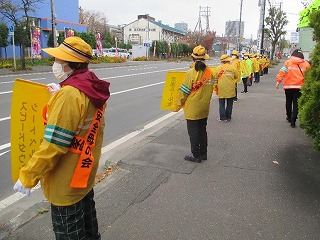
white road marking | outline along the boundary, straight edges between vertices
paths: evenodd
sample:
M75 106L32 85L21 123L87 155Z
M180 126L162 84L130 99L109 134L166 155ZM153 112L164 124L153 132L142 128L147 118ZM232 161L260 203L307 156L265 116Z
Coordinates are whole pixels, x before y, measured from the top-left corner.
M136 136L141 133L155 126L165 120L177 114L176 112L172 112L168 114L146 125L141 129L140 129L128 134L125 136L117 140L102 148L102 153L105 153L114 148L120 145Z

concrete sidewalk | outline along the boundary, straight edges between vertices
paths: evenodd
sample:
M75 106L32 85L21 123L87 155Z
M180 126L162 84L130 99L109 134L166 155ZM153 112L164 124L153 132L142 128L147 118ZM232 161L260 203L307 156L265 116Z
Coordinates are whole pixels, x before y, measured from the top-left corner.
M109 161L121 163L119 170L97 185L95 189L99 224L102 239L137 240L194 240L285 239L296 240L307 239L319 239L320 200L320 154L312 151L311 140L300 128L291 128L285 117L285 100L283 90L275 90L275 76L282 64L269 70L269 74L261 77L261 82L248 87L249 94L240 94L243 86L238 86L239 100L234 106L232 121L227 123L217 122L218 114L218 99L213 97L208 124L208 133L209 143L208 160L201 163L184 162L183 157L191 152L185 119L181 116L158 131L146 137L139 142L125 147L123 151L116 153ZM4 239L54 240L48 203L44 201L24 212L18 218L35 216L30 220L10 233L17 225L4 224L0 229L10 235Z

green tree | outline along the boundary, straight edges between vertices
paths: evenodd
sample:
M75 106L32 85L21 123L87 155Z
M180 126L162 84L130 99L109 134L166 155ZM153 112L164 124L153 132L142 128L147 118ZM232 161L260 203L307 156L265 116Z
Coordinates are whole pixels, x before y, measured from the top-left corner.
M7 40L8 38L9 31L7 26L3 23L1 21L0 26L0 56L2 56L2 48L6 48L8 45L9 44Z
M269 7L268 14L269 14L265 19L266 26L264 30L266 31L266 33L269 37L269 39L271 43L271 58L272 60L276 49L276 45L278 44L281 39L281 37L285 35L286 34L285 27L288 23L287 17L285 13L279 8L275 6L272 6L270 0L268 0L270 8Z
M305 133L313 138L313 145L315 150L320 151L320 102L319 98L320 94L320 24L319 26L320 18L320 10L314 10L309 16L310 26L313 30L314 40L317 42L315 48L312 53L311 56L312 67L306 73L305 77L305 81L302 87L302 95L299 99L299 115L300 125L305 131Z

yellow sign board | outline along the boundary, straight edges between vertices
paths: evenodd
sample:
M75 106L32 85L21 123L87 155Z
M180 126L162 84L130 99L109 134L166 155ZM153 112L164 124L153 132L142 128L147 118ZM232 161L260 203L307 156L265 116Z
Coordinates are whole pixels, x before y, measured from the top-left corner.
M164 110L170 110L172 105L177 97L178 95L178 91L181 85L184 80L186 73L187 72L168 71L167 74L163 90L162 98L161 103L161 109Z
M44 125L42 115L42 110L49 100L51 96L47 90L47 86L42 84L37 83L21 79L16 79L13 86L11 106L10 138L11 144L11 173L13 182L16 182L19 177L19 171L27 162L38 148L43 139L45 126Z

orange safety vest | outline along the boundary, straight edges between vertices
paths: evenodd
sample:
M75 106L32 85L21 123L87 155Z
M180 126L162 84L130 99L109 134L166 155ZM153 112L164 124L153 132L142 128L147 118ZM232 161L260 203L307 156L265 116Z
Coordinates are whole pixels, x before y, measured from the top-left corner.
M104 107L100 108L97 108L95 114L94 118L91 123L90 129L85 137L75 136L73 139L69 148L69 152L75 153L80 155L79 159L70 184L70 188L86 188L94 162L94 158L92 154L92 151L95 145L98 132L100 126L102 121L104 112Z

